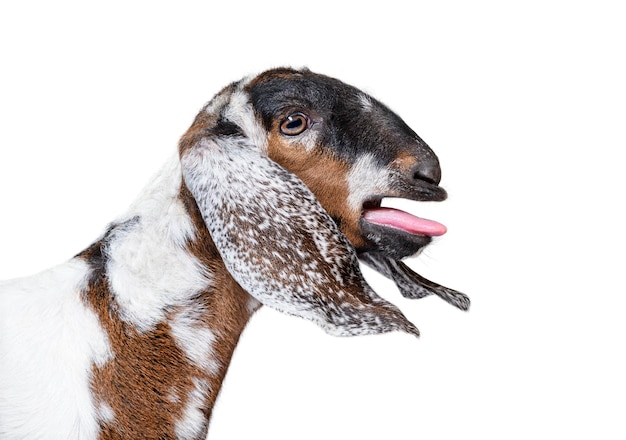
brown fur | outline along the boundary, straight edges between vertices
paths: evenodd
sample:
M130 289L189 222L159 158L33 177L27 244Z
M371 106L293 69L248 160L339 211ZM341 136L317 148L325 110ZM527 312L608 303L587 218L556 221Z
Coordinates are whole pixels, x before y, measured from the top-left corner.
M215 356L220 365L227 366L229 362L240 335L253 312L248 305L255 301L232 277L224 265L203 220L194 198L183 183L180 196L196 228L196 239L188 244L189 251L197 258L211 271L215 286L219 286L203 293L202 298L206 311L212 313L203 313L202 318L206 325L216 330ZM218 378L214 378L212 385L216 385L215 389L218 390L223 379L223 375Z
M396 167L400 170L405 172L409 172L413 168L417 162L416 157L408 152L401 151L398 155L396 159L391 164Z
M93 366L92 386L96 407L106 403L115 413L115 421L111 426L102 420L100 438L104 440L127 438L175 438L174 423L177 418L181 417L186 397L192 389L191 376L198 373L192 365L185 361L185 354L176 346L167 323L159 323L154 330L141 334L132 326L122 321L117 312L118 306L111 292L104 271L96 270L83 297L98 315L101 325L108 335L109 341L114 357L102 367ZM91 264L101 258L102 243L98 242L80 255ZM167 398L174 395L178 396L176 400Z
M134 326L121 320L117 311L118 306L112 294L104 271L102 251L103 242L98 242L79 255L93 266L93 274L87 289L83 294L86 303L90 305L97 314L103 328L108 335L113 358L101 367L93 366L92 386L95 405L107 404L113 411L116 417L111 425L101 420L101 440L109 440L127 438L165 439L176 438L174 430L175 423L182 418L189 394L194 388L193 378L203 380L209 384L204 405L207 425L229 363L241 333L253 311L249 306L251 298L232 278L221 261L196 205L188 190L183 186L181 190L181 197L196 227L196 239L188 243L189 251L210 269L216 288L210 288L198 295L190 305L172 310L164 322L158 323L153 330L141 334ZM206 371L191 363L176 343L168 322L178 313L185 313L197 319L199 326L209 327L216 337L213 357L219 368L217 374ZM199 438L207 436L205 431Z
M270 135L268 146L268 156L273 160L299 177L310 189L330 216L337 222L342 232L356 248L365 245L358 224L361 213L350 208L346 202L349 196L349 190L346 178L349 171L349 166L338 158L325 151L319 146L307 152L304 145L300 146L291 141L287 140L277 132L276 126Z
M213 115L203 111L201 111L196 117L194 121L183 137L181 139L179 145L179 151L181 155L198 143L203 137L207 136L207 127L210 127L214 125L216 117Z

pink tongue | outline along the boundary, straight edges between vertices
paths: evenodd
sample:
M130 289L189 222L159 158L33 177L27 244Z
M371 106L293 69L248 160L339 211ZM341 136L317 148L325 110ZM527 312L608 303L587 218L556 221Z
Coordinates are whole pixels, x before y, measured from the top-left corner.
M366 209L363 214L363 219L371 223L398 228L410 233L431 236L440 236L446 233L447 229L444 225L434 221L421 218L414 216L403 211L391 208Z

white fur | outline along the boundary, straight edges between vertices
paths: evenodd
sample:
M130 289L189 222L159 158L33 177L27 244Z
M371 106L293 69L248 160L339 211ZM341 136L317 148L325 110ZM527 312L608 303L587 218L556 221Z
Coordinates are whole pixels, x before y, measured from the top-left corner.
M216 336L214 330L202 325L197 317L200 313L193 310L183 310L174 317L170 323L171 330L177 344L183 351L189 360L194 364L210 374L217 374L219 370L220 366L214 356L214 347Z
M89 268L86 263L78 259L73 259L67 263L29 278L0 282L0 389L0 439L27 439L40 438L85 439L94 438L97 432L97 414L89 390L90 375L93 364L101 366L112 357L106 334L101 327L94 312L85 306L80 298L81 292L85 287Z
M108 424L112 424L115 420L115 414L112 408L108 404L104 402L100 402L97 409L97 414L98 420Z
M347 176L349 192L348 203L353 210L360 212L364 201L373 194L384 194L390 191L389 177L390 173L390 169L379 166L371 154L364 154L359 157L351 168Z
M184 411L183 417L175 422L175 431L178 439L183 440L195 437L202 432L207 422L202 407L205 401L209 384L204 379L193 378L194 387L187 397L187 404Z
M268 137L268 133L259 122L256 117L249 99L249 95L240 89L249 82L244 80L239 85L239 89L232 94L228 105L225 110L224 115L227 119L238 125L242 130L251 143L264 152L267 152Z
M372 98L369 96L365 94L359 94L358 96L359 102L360 100L362 110L366 112L369 112L373 110L373 105Z
M90 381L93 365L102 367L112 356L107 336L94 313L81 295L86 290L90 267L83 259L75 258L67 263L32 277L0 283L0 425L0 439L46 438L81 439L97 438L98 421L115 422L115 412L105 403L92 401ZM210 276L198 260L185 249L185 243L194 237L193 225L178 196L181 183L180 163L175 157L161 171L111 233L105 251L109 259L107 269L110 283L119 305L120 316L139 330L146 331L166 318L166 311L169 306L185 304L189 297L211 285ZM214 337L210 329L196 328L181 315L172 325L175 338L190 360L212 375L219 367L212 358Z
M149 331L159 322L164 320L167 306L183 303L190 296L210 286L210 276L198 260L185 249L185 243L194 237L193 225L178 196L182 180L179 160L175 159L170 161L144 191L125 217L118 221L121 225L128 221L128 226L120 228L113 236L107 250L109 258L107 269L112 290L115 294L121 310L121 317L142 331Z

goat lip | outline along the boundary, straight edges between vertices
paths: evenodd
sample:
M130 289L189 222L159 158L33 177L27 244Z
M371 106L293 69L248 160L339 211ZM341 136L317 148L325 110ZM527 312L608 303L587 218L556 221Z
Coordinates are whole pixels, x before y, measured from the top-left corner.
M417 201L443 201L447 199L447 194L446 190L438 185L426 182L420 182L417 184L403 182L400 186L401 189L394 191L395 197L399 197Z

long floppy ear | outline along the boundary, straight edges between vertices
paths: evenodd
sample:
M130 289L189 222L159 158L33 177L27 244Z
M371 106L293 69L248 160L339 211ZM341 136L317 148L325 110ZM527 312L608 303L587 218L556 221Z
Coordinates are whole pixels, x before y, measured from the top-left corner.
M220 115L204 118L211 125L193 133L193 139L181 140L181 160L185 184L195 199L208 229L226 267L237 282L254 297L264 304L280 311L314 321L330 334L339 335L372 334L398 330L418 335L418 330L396 307L379 297L368 285L362 276L355 251L306 185L297 177L267 157L247 133L261 125L251 120L253 113L237 106L236 116L228 116L232 109L215 109Z
M434 294L438 296L447 302L462 310L467 311L470 306L470 300L468 296L453 289L438 284L427 279L413 271L403 262L394 260L380 253L364 253L359 255L360 260L372 268L388 278L392 279L396 284L400 292L404 297L412 299L417 299Z

